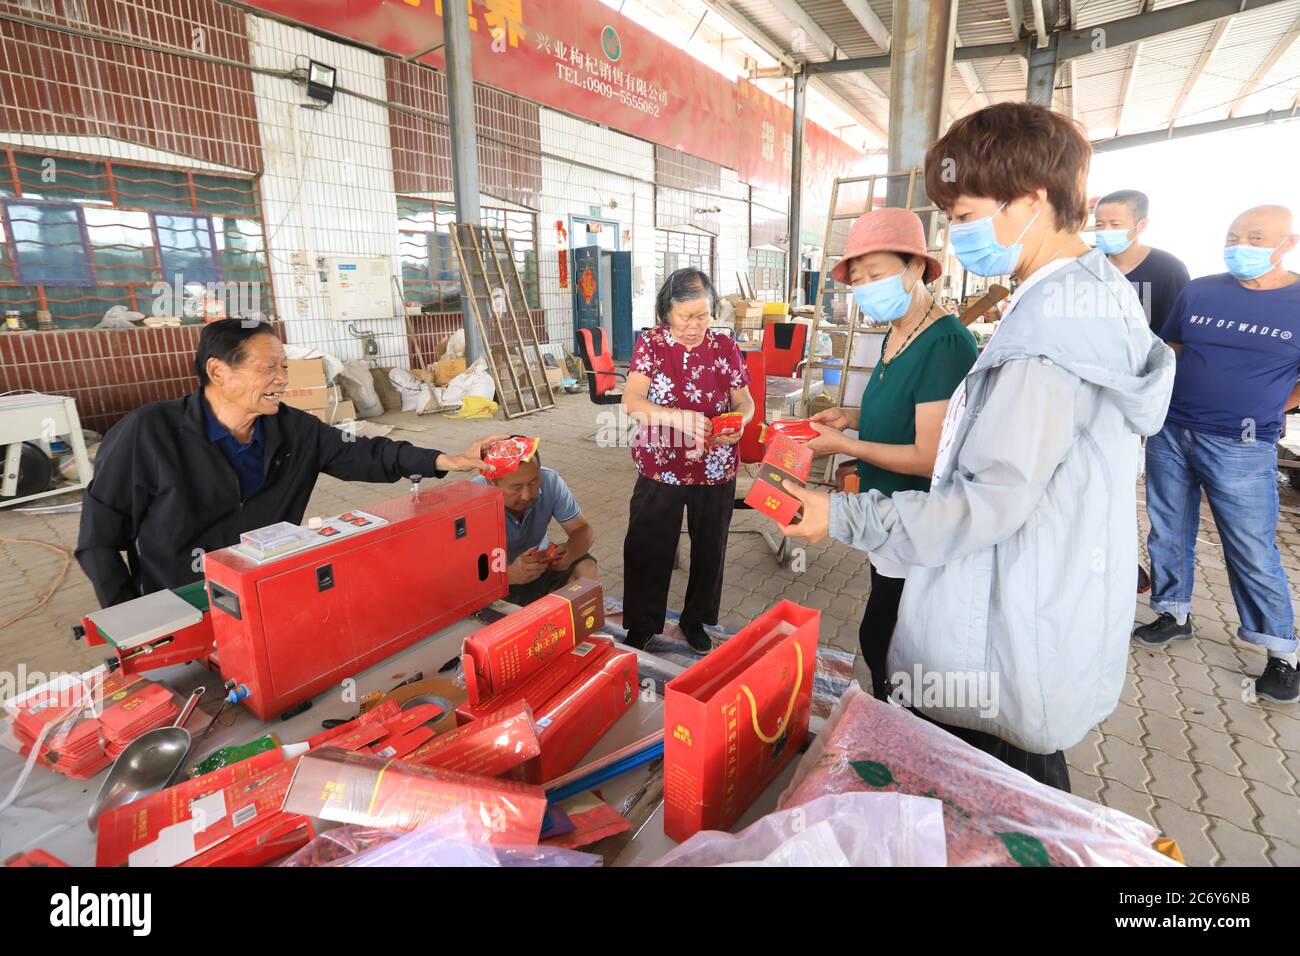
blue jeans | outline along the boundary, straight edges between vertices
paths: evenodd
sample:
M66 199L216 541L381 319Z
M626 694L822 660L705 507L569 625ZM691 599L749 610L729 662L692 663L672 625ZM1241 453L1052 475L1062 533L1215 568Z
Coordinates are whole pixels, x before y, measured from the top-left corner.
M1147 507L1151 525L1147 543L1152 565L1150 606L1159 613L1190 614L1194 574L1194 558L1202 489L1206 494L1222 543L1231 591L1241 622L1238 635L1242 640L1284 653L1297 651L1291 594L1276 542L1279 505L1276 444L1267 442L1245 442L1195 431L1168 423L1146 442Z

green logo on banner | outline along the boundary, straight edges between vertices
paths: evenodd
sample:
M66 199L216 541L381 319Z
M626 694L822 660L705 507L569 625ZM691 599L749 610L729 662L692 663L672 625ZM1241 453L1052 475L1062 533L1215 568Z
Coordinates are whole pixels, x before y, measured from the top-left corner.
M1019 865L1029 867L1047 867L1052 865L1045 846L1038 839L1022 833L1012 832L994 832L999 837L1010 855Z
M889 785L893 782L892 774L886 766L880 763L872 761L852 761L851 765L863 781L874 787L881 787Z
M601 35L601 47L606 56L613 62L617 62L621 56L621 42L617 31L611 26L605 26Z

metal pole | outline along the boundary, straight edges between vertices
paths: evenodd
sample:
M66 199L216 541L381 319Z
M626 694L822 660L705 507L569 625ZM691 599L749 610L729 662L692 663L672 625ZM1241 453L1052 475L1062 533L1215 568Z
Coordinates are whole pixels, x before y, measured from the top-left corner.
M449 129L456 217L457 221L477 225L481 223L470 39L468 25L468 3L464 0L451 0L443 5L443 19L448 96ZM462 276L462 306L467 361L471 364L484 356L484 350L474 318L471 301L473 290L468 288L467 278Z
M801 270L802 171L807 75L801 70L794 75L791 175L788 258L788 287L792 306L799 301Z
M890 173L923 168L926 149L942 134L956 32L957 0L932 0L926 3L916 3L911 0L893 0L891 83L888 156ZM890 178L887 188L887 205L906 206L910 176ZM925 205L923 179L918 175L911 205ZM930 234L928 213L922 217L926 222L926 235Z
M1052 109L1058 60L1059 35L1052 33L1049 43L1040 49L1032 38L1028 42L1028 77L1026 98L1028 102Z

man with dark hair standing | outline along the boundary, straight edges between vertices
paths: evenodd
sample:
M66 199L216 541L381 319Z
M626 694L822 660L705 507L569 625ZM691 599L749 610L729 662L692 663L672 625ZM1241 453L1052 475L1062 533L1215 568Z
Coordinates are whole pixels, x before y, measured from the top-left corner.
M1135 190L1120 190L1103 196L1095 206L1096 246L1108 256L1109 260L1134 286L1153 331L1159 335L1176 298L1190 279L1186 266L1172 254L1143 244L1139 238L1148 225L1149 200L1145 193Z
M346 480L393 482L410 475L441 478L449 471L479 471L487 469L479 447L501 435L474 444L462 455L451 455L384 438L356 438L280 402L288 381L284 347L271 324L226 318L205 326L194 362L200 388L183 398L151 403L133 411L107 432L97 457L94 477L84 497L76 556L104 607L198 580L202 576L201 554L236 544L241 533L282 521L300 524L319 473Z

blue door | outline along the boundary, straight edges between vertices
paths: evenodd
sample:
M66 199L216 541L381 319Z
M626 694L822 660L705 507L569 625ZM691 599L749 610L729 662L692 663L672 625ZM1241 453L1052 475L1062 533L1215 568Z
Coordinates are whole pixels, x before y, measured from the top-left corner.
M602 305L600 282L600 246L592 245L572 248L573 264L572 275L575 354L581 355L580 330L585 328L594 331L601 327Z

